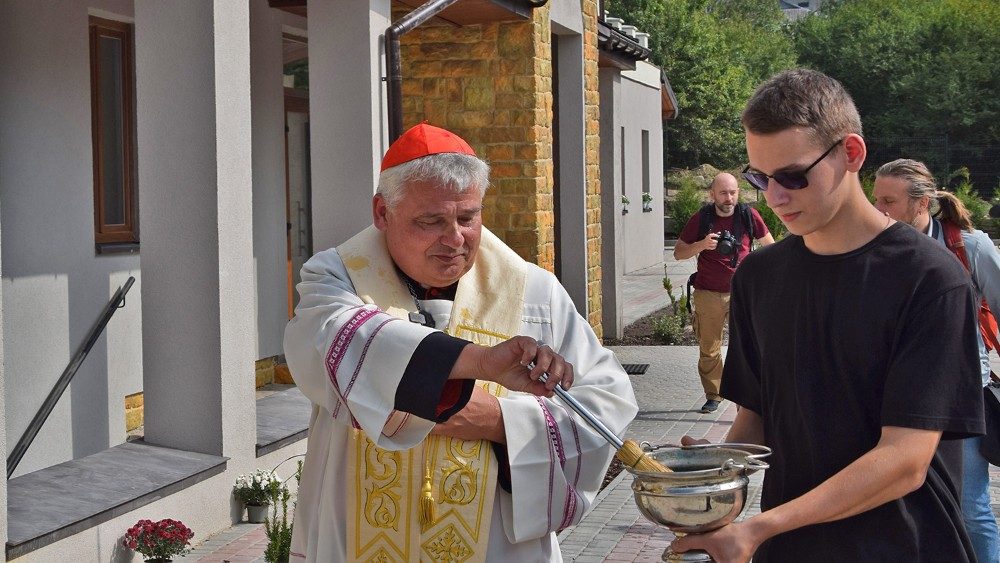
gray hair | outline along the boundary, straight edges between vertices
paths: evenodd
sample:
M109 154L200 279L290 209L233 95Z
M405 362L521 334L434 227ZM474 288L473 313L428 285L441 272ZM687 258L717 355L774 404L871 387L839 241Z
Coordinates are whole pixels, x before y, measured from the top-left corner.
M489 183L489 165L484 161L474 156L460 153L438 153L415 159L382 171L380 175L376 193L382 196L390 208L402 198L405 187L409 184L419 182L434 183L460 194L473 187L479 190L480 196L484 196Z
M974 228L971 214L962 202L955 195L943 190L939 190L933 175L924 163L910 159L901 158L882 165L876 172L876 178L883 177L892 177L900 179L907 183L907 197L912 200L918 200L925 196L929 198L929 213L941 220L951 222L963 229L971 232Z

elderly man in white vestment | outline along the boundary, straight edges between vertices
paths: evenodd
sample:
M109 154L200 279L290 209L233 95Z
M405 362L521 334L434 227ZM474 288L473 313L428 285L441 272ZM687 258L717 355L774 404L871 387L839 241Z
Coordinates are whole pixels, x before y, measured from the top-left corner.
M307 451L295 512L291 559L322 562L359 561L480 561L525 563L562 560L555 532L579 522L595 498L614 450L551 392L559 382L619 436L638 411L630 382L612 353L604 348L552 273L526 262L481 225L481 209L490 171L464 140L445 130L423 124L407 131L386 153L373 206L373 225L338 247L317 253L302 267L299 303L285 333L285 355L297 385L314 404Z

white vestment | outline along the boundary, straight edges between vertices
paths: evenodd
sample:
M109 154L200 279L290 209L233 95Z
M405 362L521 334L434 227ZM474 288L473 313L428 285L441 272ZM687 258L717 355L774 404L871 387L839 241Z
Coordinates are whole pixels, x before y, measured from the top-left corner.
M292 559L321 562L347 561L348 452L357 427L378 447L399 451L419 446L434 426L432 421L394 410L395 391L418 344L434 330L388 314L357 296L348 269L335 248L315 254L304 266L299 286L300 302L286 329L284 343L286 359L298 387L313 403L308 445L295 509ZM555 532L579 522L594 500L615 450L561 401L513 391L498 399L504 419L512 494L496 487L486 560L493 562L515 561L519 563L562 561ZM619 436L638 411L629 379L612 353L603 347L553 274L527 263L520 333L546 343L573 364L576 380L570 392ZM438 327L448 326L451 310L437 302L429 307ZM503 245L484 228L483 237Z

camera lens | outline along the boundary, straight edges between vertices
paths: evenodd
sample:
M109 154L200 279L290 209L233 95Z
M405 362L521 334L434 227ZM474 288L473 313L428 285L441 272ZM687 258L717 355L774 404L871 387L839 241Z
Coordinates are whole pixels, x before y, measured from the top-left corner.
M735 238L729 231L725 230L719 235L716 251L723 255L731 255L736 251Z

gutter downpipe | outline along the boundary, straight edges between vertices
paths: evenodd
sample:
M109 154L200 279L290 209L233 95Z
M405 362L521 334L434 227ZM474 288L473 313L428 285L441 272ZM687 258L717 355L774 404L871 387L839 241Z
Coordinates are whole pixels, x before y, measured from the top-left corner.
M403 124L401 87L402 83L400 37L411 31L459 0L431 0L401 18L387 29L385 33L386 51L385 55L387 78L387 103L389 115L388 126L389 145L401 136Z

